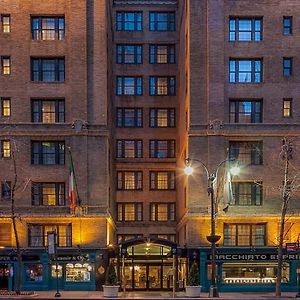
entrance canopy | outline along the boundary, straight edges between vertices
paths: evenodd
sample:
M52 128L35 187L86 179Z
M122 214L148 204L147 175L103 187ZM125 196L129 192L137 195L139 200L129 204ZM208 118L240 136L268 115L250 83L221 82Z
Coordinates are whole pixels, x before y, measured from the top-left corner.
M136 239L127 240L120 244L121 248L121 255L138 256L166 256L175 255L177 252L177 244L173 242L164 239L152 238L134 238Z

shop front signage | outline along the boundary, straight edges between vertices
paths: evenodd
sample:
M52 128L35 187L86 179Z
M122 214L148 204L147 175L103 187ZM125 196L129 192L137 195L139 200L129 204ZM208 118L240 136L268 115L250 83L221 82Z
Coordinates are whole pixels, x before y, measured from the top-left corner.
M89 255L87 254L83 254L85 255L61 255L57 256L57 261L89 261Z
M266 254L254 253L252 254L216 254L216 260L225 261L258 261L273 260L277 260L279 255L275 254ZM284 254L283 256L283 260L300 260L300 254ZM207 259L211 261L211 255L208 255Z

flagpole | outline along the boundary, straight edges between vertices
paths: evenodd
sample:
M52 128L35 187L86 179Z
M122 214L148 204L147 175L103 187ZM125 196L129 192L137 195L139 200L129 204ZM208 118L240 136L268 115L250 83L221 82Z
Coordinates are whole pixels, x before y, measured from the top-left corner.
M70 157L71 163L73 167L74 182L75 184L76 192L77 196L76 199L78 203L79 206L81 206L81 200L79 196L78 188L77 183L75 172L74 164L73 163L73 159L71 151L71 147L68 147L68 149Z

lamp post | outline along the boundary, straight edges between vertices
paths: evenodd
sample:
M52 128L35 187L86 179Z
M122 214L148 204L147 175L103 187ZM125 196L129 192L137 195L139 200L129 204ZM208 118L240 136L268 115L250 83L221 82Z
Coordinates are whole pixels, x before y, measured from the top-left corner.
M210 173L207 168L205 164L200 161L201 160L187 158L185 161L186 166L185 168L185 172L187 175L191 175L193 171L191 164L192 161L196 161L205 169L207 178L207 184L208 184L207 188L208 196L210 196L211 206L211 230L210 235L206 237L211 244L211 283L209 291L209 297L212 298L219 297L218 289L216 283L216 260L215 256L216 252L216 243L220 240L221 236L216 235L216 207L214 189L214 183L217 179L219 168L225 163L231 161L235 161L227 159L220 162L217 167L214 173ZM234 175L237 175L239 172L239 168L236 166L231 168L230 172Z

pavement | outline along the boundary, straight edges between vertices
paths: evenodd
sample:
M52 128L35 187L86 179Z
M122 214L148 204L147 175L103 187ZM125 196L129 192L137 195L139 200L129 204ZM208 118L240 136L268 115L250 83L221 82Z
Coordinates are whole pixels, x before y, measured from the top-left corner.
M126 292L125 298L123 293L119 293L119 298L104 298L102 292L98 291L61 291L61 298L55 298L55 291L38 291L30 295L23 295L19 296L9 295L0 295L0 299L56 299L82 299L86 300L91 299L122 299L126 300L133 299L144 299L148 300L167 299L172 299L172 292ZM228 293L224 292L220 294L219 299L234 300L238 299L241 300L268 300L277 299L286 300L295 299L296 293L282 293L282 297L275 297L274 293ZM201 292L200 297L196 298L186 298L184 292L176 292L176 300L191 299L213 299L208 297L208 292Z

